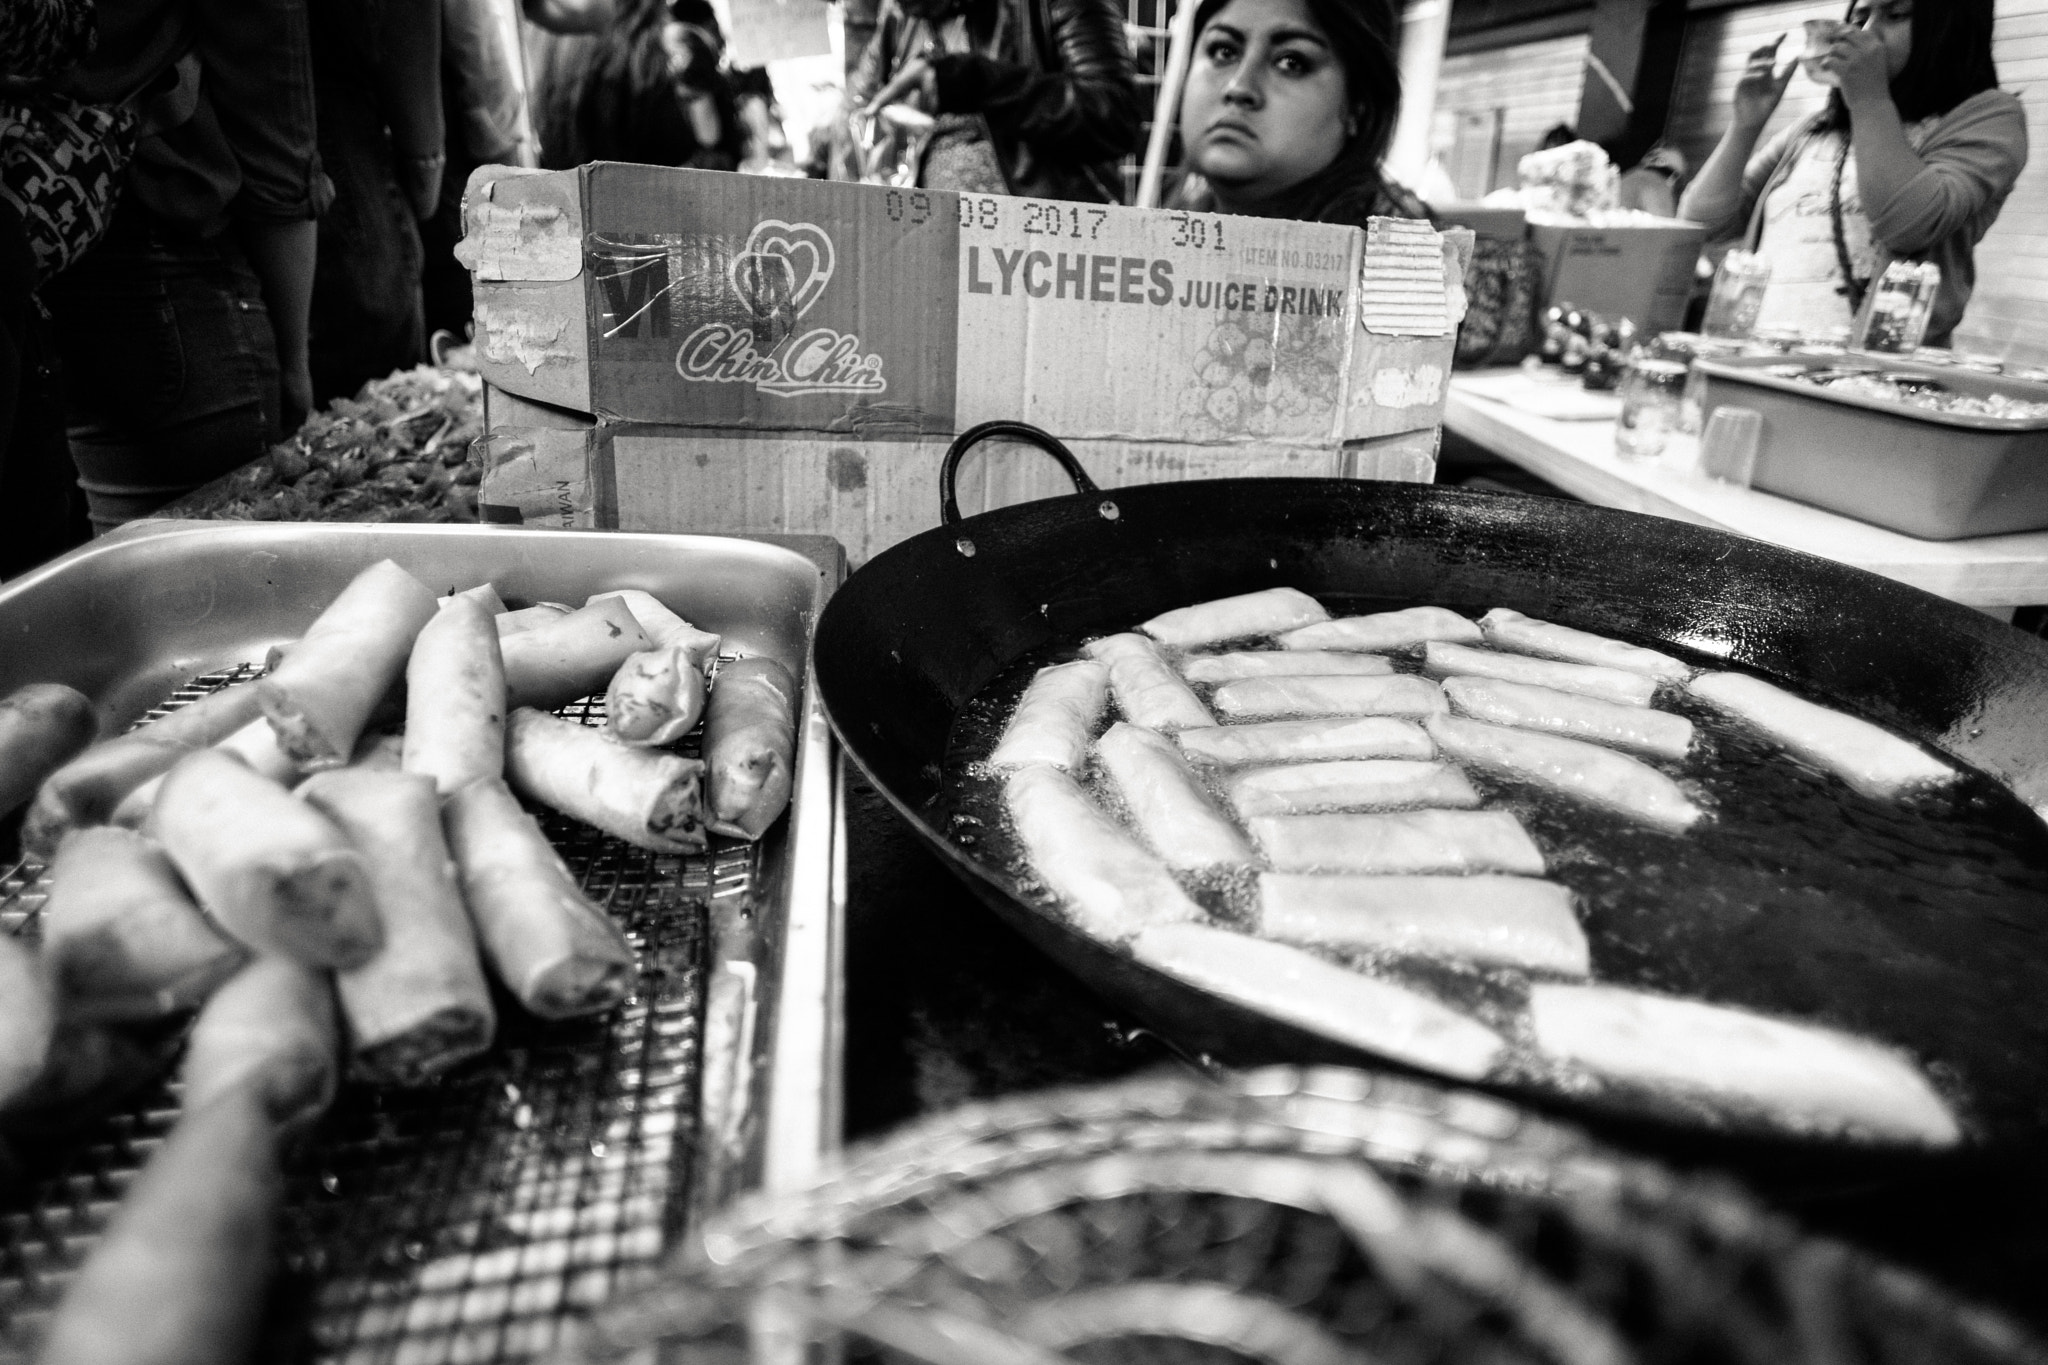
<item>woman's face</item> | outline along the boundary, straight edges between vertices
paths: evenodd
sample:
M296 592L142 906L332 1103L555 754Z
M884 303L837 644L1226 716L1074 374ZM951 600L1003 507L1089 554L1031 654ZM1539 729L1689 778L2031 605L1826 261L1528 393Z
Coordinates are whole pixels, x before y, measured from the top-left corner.
M1905 66L1911 52L1912 40L1912 22L1915 0L1860 0L1851 7L1849 21L1853 26L1866 29L1883 43L1886 53L1887 77L1895 80Z
M1351 129L1347 76L1324 31L1315 22L1304 0L1233 0L1200 32L1183 102L1181 127L1190 147L1193 166L1216 187L1246 198L1265 198L1283 192L1327 167L1342 151Z

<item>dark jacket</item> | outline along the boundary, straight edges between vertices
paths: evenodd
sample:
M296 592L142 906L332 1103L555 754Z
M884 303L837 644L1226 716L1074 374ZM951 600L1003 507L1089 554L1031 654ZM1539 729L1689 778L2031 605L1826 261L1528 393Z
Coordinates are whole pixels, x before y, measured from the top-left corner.
M1040 198L1108 202L1121 200L1118 160L1138 147L1143 116L1120 6L1114 0L981 0L967 12L974 51L933 56L939 114L980 114L988 123L996 154L1012 193ZM849 110L861 108L911 60L936 47L935 27L888 0L846 98Z

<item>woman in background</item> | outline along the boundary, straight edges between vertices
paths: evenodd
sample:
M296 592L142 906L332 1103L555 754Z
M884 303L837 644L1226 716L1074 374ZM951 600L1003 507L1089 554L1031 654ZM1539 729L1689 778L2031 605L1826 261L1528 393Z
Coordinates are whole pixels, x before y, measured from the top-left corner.
M1731 126L1679 203L1680 217L1708 225L1710 238L1743 233L1742 245L1766 255L1772 270L1756 323L1760 328L1793 327L1805 333L1850 327L1872 282L1896 259L1931 261L1943 272L1926 333L1927 344L1947 344L1975 286L1974 247L1996 219L2028 155L2026 125L2019 99L1999 89L1992 57L1993 0L1856 0L1846 25L1797 62L1775 69L1779 41L1753 51L1737 86ZM1752 156L1752 150L1798 65L1835 88L1824 111L1777 136Z
M1178 123L1188 152L1173 204L1185 209L1364 226L1370 216L1427 218L1427 210L1414 196L1386 176L1380 166L1401 106L1394 6L1384 0L1203 0L1194 18L1197 38Z

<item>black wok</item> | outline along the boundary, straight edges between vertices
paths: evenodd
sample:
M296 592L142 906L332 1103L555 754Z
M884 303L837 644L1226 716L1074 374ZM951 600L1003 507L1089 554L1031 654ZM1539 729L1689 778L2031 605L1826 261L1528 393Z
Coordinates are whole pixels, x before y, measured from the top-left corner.
M2048 644L1970 609L1862 571L1694 525L1558 500L1474 493L1408 484L1306 479L1220 480L1097 491L1061 450L1082 492L959 520L950 478L966 437L947 458L944 525L877 555L833 596L813 644L820 696L848 753L928 846L988 905L1068 970L1184 1047L1232 1063L1369 1059L1226 1003L1145 967L1014 894L1007 879L947 839L940 773L950 731L968 699L1026 653L1131 625L1167 608L1284 583L1362 611L1427 601L1473 612L1500 605L1582 628L1735 662L1926 741L2003 782L2035 809L2048 809ZM1998 1146L2048 1135L2048 1047L2030 1048L1991 1080L2005 1104L1976 1134ZM1831 944L1824 924L1787 943L1805 990L1834 972L1857 972L1856 944ZM2048 895L2003 926L2021 945L2003 958L2033 966L2048 960ZM1598 1108L1592 1117L1657 1128L1667 1116ZM2026 820L2038 864L2048 869L2048 835Z

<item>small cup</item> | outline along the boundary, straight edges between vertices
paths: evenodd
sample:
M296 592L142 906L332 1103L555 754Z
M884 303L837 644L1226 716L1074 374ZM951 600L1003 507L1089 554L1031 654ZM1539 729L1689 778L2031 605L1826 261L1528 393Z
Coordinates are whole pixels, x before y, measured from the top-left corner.
M1852 26L1843 21L1831 19L1811 19L1804 22L1806 45L1801 57L1801 64L1809 78L1820 84L1833 87L1839 81L1831 74L1819 69L1818 60L1827 54L1837 36Z

